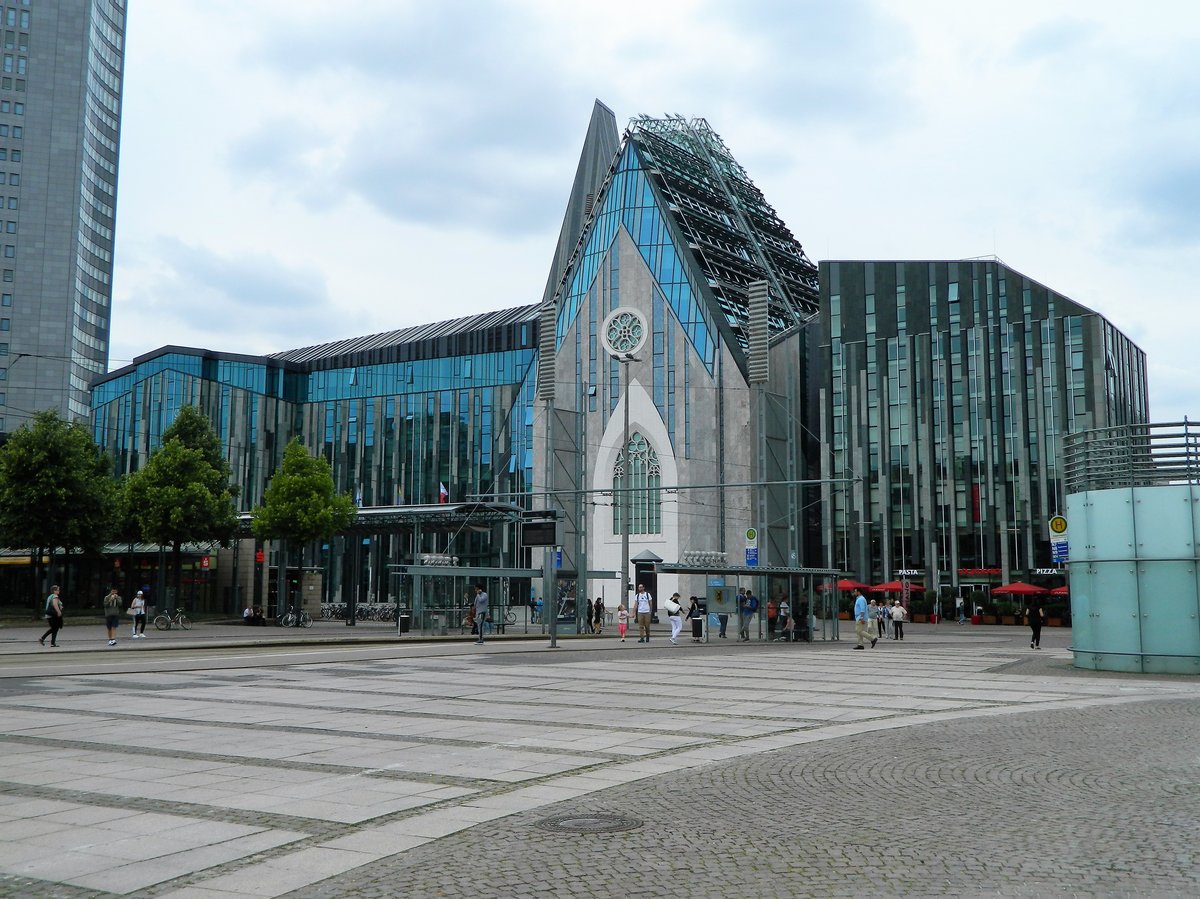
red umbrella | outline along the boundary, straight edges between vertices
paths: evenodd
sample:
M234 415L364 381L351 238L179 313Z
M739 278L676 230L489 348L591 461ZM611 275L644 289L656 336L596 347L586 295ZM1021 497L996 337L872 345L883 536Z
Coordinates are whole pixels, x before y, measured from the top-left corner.
M873 586L868 589L874 593L898 593L903 591L904 585L900 580L894 580ZM923 585L916 583L909 583L908 588L910 592L925 592Z
M1019 595L1023 596L1040 595L1049 592L1044 588L1018 581L1013 583L996 587L992 589L992 593L998 595Z
M835 589L839 592L850 592L856 590L870 590L869 585L850 579L843 578L839 580L834 584L826 583L822 585L821 590L827 590Z
M1064 585L1054 588L1049 591L1049 595L1054 596L1065 596L1069 595L1069 587Z

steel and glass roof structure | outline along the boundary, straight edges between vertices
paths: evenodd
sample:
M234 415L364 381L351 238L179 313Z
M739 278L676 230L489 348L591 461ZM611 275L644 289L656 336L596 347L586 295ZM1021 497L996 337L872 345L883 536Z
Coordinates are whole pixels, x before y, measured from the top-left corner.
M560 342L574 320L619 229L624 229L639 249L662 294L710 371L714 360L716 331L722 332L743 363L749 352L750 284L763 281L768 284L768 332L772 337L813 318L819 309L818 271L799 243L707 122L703 118L634 117L599 191L557 291L557 337Z

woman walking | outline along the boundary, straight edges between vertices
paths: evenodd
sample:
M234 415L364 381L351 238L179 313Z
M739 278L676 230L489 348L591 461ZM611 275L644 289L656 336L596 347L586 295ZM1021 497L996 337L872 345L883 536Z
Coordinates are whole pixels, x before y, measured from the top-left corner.
M1044 617L1044 613L1041 604L1031 600L1029 606L1025 611L1028 623L1031 628L1031 641L1030 645L1031 649L1040 649L1040 636Z
M128 612L133 616L132 638L145 638L146 610L143 592L139 590L132 601ZM247 607L245 620L247 624L251 624L251 610Z
M604 602L602 597L597 597L595 601L593 609L594 632L597 634L602 634L605 612Z
M678 637L682 628L682 607L679 601L680 597L678 593L674 593L665 603L671 628L671 633L670 642L676 646L678 642Z
M50 595L46 598L45 613L48 623L48 630L39 638L39 643L44 646L46 637L51 637L51 647L57 647L57 635L63 624L63 609L59 595L60 587L53 584Z

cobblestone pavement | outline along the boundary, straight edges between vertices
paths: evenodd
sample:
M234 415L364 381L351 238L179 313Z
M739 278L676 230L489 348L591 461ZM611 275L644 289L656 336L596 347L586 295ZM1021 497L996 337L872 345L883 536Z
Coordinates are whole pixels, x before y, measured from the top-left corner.
M1095 676L1069 669L1068 632L1047 634L1039 653L1020 642L1025 633L913 626L908 640L857 653L848 646L691 645L643 647L604 639L567 652L498 641L480 650L396 647L394 656L276 667L0 680L0 896L318 897L451 896L1200 895L1200 864L1193 835L1200 831L1200 680Z

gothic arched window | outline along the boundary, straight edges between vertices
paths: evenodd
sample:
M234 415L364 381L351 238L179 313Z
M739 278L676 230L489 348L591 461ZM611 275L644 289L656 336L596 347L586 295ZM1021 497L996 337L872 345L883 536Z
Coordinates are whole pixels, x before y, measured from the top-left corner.
M613 473L614 500L613 533L618 536L626 532L624 521L628 520L628 534L658 534L662 532L661 517L661 471L657 455L644 436L636 432L631 435L627 451L618 456Z

